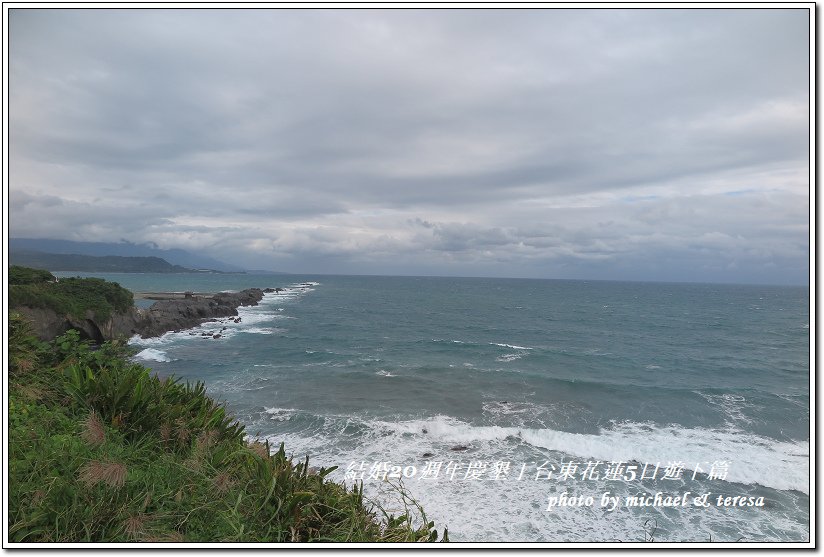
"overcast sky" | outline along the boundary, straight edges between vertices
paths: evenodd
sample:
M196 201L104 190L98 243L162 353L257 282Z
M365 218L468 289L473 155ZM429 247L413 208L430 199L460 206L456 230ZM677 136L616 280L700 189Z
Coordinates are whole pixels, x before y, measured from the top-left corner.
M809 271L809 15L807 10L223 10L12 10L9 19L10 235L94 241L130 241L199 252L248 268L300 272L789 283L806 284Z

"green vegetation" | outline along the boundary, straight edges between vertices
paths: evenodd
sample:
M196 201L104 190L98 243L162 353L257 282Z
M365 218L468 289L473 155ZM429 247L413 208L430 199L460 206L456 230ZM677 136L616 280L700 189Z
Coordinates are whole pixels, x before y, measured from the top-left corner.
M37 284L56 281L56 277L46 270L30 268L19 266L10 266L8 278L10 285Z
M79 318L84 318L87 311L91 310L98 319L105 320L114 312L126 312L134 305L132 293L115 282L110 282L97 278L64 278L57 281L54 276L45 271L12 265L9 270L9 308L13 309L23 306L50 309L61 315L69 315Z
M246 440L244 427L227 415L225 408L206 396L203 384L185 384L171 378L163 380L149 374L149 370L128 361L124 346L110 342L93 351L73 330L47 344L37 340L24 318L12 311L9 319L8 532L10 542L123 542L127 541L248 542L332 541L337 542L399 542L436 541L439 535L418 505L404 496L407 512L396 517L365 501L362 485L349 488L325 478L334 468L312 471L307 460L296 464L288 457L282 444L272 455L268 445Z

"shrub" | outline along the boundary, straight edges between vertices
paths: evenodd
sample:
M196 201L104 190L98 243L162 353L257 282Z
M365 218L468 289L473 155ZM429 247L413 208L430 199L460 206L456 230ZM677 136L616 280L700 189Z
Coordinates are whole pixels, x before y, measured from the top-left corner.
M134 305L133 294L116 283L97 278L65 278L57 282L49 272L21 267L10 268L9 301L10 308L25 306L29 307L50 309L61 315L69 315L79 318L84 318L87 311L91 311L100 319L107 319L114 312L126 312ZM11 269L14 269L15 282L12 282Z
M9 267L9 272L8 276L9 284L13 285L28 284L35 284L47 282L53 282L57 280L50 272L40 269L36 269L13 265Z

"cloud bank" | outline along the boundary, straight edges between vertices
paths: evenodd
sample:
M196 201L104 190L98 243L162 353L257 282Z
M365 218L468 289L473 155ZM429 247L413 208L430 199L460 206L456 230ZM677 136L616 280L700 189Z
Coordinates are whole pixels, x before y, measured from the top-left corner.
M809 10L583 10L90 10L12 9L9 13L9 206L11 235L94 241L127 240L202 251L240 266L298 272L475 275L569 278L806 283L809 271Z

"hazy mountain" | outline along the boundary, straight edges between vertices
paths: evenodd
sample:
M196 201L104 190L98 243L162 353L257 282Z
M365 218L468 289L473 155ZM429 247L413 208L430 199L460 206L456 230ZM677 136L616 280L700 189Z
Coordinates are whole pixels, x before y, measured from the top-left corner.
M10 258L14 256L15 252L26 251L32 251L55 254L71 254L95 256L154 257L163 259L171 264L193 269L208 269L227 272L234 272L243 271L242 268L205 256L178 249L163 250L148 244L141 245L123 241L117 243L99 242L78 242L66 240L50 239L10 238L9 242Z
M59 254L30 251L17 250L9 254L11 265L17 265L52 271L112 272L143 272L166 273L182 273L193 272L193 270L177 265L173 265L164 259L157 257L96 256L72 254Z

